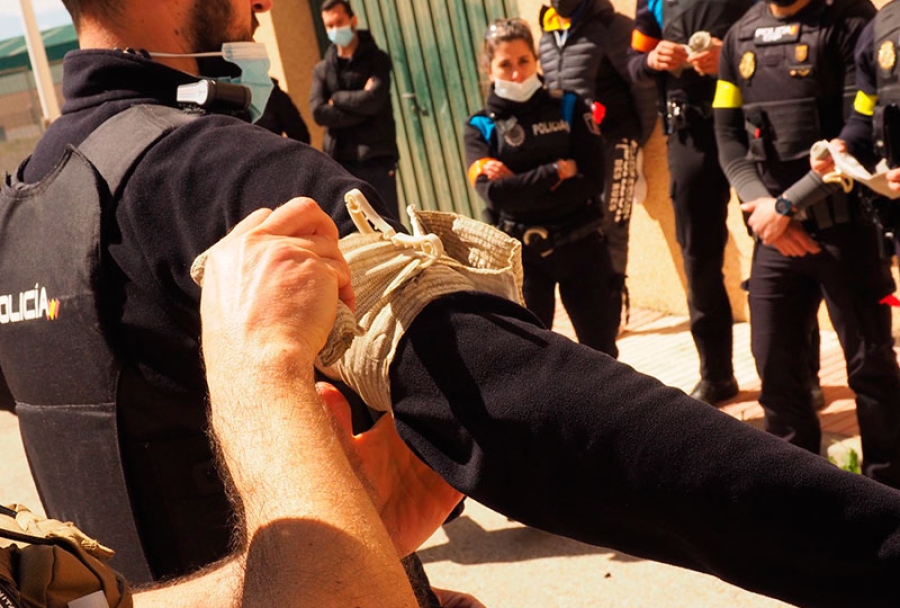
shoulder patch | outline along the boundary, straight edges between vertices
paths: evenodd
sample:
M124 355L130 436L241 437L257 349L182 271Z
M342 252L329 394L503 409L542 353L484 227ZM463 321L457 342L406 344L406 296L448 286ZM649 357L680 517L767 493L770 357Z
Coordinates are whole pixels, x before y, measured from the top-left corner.
M495 125L493 120L490 117L482 115L476 115L471 118L469 122L471 125L478 129L485 141L489 144L491 143L493 134L495 129Z

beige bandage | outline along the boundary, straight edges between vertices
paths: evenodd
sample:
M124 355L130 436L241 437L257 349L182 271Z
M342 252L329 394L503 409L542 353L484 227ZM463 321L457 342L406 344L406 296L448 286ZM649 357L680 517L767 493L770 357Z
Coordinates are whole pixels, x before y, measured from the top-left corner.
M462 291L479 291L501 296L521 304L523 275L520 243L492 226L460 215L446 212L407 210L414 230L412 235L398 233L373 210L360 191L352 190L345 197L350 214L360 232L341 238L340 248L351 270L351 279L356 298L356 315L339 302L338 316L325 347L319 354L316 367L329 377L340 379L357 392L370 407L384 411L391 409L389 370L398 344L406 329L426 305L440 296ZM196 257L190 271L195 282L202 287L207 251Z
M356 297L356 319L363 333L354 340L344 355L333 366L319 366L320 370L330 377L340 379L354 389L370 407L384 411L391 409L389 369L399 342L405 331L426 305L440 296L463 291L482 291L522 303L522 282L521 243L491 226L453 213L408 209L414 235L398 234L375 213L358 189L345 196L351 216L360 231L340 240L342 252L351 269L351 278Z

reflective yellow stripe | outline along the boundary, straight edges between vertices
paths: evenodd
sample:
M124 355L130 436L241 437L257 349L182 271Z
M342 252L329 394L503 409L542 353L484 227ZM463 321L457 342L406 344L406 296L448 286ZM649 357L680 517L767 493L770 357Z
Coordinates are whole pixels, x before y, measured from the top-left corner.
M877 102L877 95L868 95L861 91L858 90L854 101L854 110L863 115L868 116L873 116L875 107Z
M741 108L743 104L742 97L739 87L727 81L721 80L717 81L715 96L713 102L713 108L728 109L732 109Z

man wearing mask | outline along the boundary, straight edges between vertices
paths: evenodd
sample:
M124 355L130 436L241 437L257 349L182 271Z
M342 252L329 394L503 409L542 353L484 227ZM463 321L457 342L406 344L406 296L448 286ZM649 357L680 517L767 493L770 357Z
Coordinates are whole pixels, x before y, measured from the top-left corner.
M601 124L605 153L604 158L603 229L612 262L611 296L621 305L625 291L630 220L633 204L641 202L646 195L646 184L643 179L641 147L651 135L657 120L657 91L652 81L635 82L628 71L630 38L634 25L633 20L616 12L609 0L552 0L550 7L543 7L540 14L540 22L543 33L540 42L540 61L547 88L574 91L593 104L596 123Z
M399 205L396 181L396 164L399 156L396 141L396 132L390 97L390 80L391 62L389 56L377 47L369 31L357 29L358 20L347 0L325 0L321 6L322 20L332 44L326 51L324 59L315 66L310 101L312 116L316 123L326 128L323 150L357 177L371 184L378 192L393 217L399 218Z

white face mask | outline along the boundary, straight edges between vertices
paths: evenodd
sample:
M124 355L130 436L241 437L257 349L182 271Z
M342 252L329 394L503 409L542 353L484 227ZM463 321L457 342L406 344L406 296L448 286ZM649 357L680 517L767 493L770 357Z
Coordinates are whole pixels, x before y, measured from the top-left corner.
M270 62L265 45L261 43L251 42L229 42L223 44L221 52L214 52L183 54L157 53L149 52L150 56L169 57L192 57L196 58L221 56L227 61L236 65L241 68L241 75L235 78L225 77L215 79L245 86L251 91L251 100L249 109L252 123L259 119L266 107L269 97L274 86L268 74Z
M520 83L498 79L494 79L494 92L497 96L512 102L522 103L529 100L534 94L538 90L542 88L542 83L536 72L531 76Z

